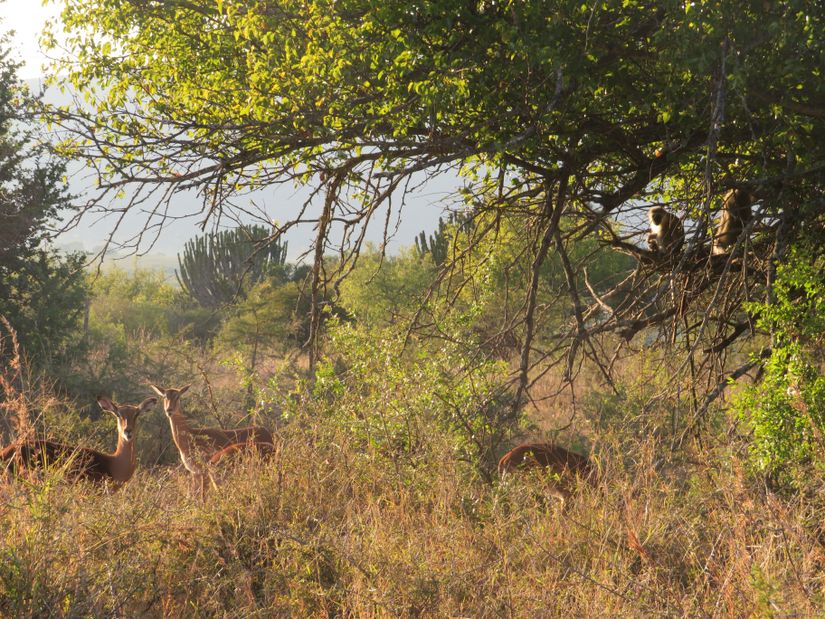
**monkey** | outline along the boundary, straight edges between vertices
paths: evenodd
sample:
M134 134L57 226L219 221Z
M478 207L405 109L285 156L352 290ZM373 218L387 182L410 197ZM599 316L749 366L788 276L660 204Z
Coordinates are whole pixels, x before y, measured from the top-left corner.
M652 251L659 254L670 255L677 253L681 249L685 237L683 224L680 219L660 206L653 206L648 211L648 218L651 230L648 236L648 245Z
M712 255L721 255L727 253L731 247L736 244L745 227L752 217L751 206L755 200L753 195L742 189L732 189L725 194L722 207L712 242Z

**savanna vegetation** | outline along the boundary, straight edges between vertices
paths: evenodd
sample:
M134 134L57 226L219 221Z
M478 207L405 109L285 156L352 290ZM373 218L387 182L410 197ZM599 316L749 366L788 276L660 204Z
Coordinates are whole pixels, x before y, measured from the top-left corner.
M825 81L825 9L809 2L665 2L269 0L207 3L69 0L43 41L72 50L55 64L55 81L77 95L75 105L52 107L20 91L8 59L0 72L0 239L2 331L0 429L3 445L44 437L109 451L115 424L94 402L100 393L137 405L160 387L192 386L180 402L195 426L266 426L275 433L274 453L263 459L250 452L211 470L212 486L204 499L193 492L161 406L139 413L136 474L120 490L72 479L61 463L0 481L0 616L85 616L819 616L825 613L825 384L822 335L825 316ZM138 251L143 234L179 215L176 198L193 190L203 198L200 217L216 227L182 246L175 280L154 272L95 268L95 256L64 256L49 246L53 229L114 208L146 214L145 228L131 236ZM557 500L560 474L535 467L500 476L495 463L510 447L525 440L555 443L589 458L594 475L567 481L566 501ZM442 174L458 181L438 228L398 252L386 251L398 219L410 216L406 200ZM309 187L307 203L276 217L243 206L245 194L281 184ZM97 176L96 194L81 200L68 195L61 175L67 160L85 163ZM653 206L677 216L683 239L649 238L646 213ZM316 241L291 260L284 233L308 224ZM368 243L369 228L383 231L383 243Z

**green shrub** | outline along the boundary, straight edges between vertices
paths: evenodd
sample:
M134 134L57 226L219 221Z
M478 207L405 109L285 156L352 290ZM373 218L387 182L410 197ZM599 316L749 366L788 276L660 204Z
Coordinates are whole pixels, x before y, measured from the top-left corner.
M823 353L825 341L825 262L820 258L812 258L800 249L791 253L790 259L778 266L772 303L751 304L750 310L759 316L757 325L771 334L773 344L770 357L766 363L764 377L759 384L744 389L735 401L734 408L752 431L751 450L753 466L778 482L798 485L805 482L809 466L822 469L825 450L825 377L822 372Z
M490 472L499 445L512 429L518 417L513 412L507 364L497 361L478 361L464 356L458 347L447 344L429 346L415 341L404 347L404 333L392 328L369 328L331 321L329 327L328 358L318 366L313 394L321 403L321 413L344 427L368 447L395 460L412 464L426 456L437 435L450 443L455 459L479 466L481 471Z

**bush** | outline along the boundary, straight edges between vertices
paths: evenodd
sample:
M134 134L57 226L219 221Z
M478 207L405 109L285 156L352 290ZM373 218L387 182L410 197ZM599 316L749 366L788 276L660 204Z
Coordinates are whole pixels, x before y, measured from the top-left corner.
M455 459L468 463L488 476L492 469L501 443L512 430L516 417L513 413L506 364L495 361L479 362L463 357L458 348L447 345L437 348L414 342L404 348L404 334L393 328L366 328L358 325L330 322L329 327L328 357L318 367L313 394L319 409L308 414L322 414L352 434L372 453L398 463L415 466L417 461L429 458L433 441L447 440Z
M764 379L758 384L745 389L735 401L734 408L752 431L751 450L753 468L770 476L774 482L799 487L807 484L812 466L821 472L825 463L825 379L822 373L823 349L825 342L825 262L820 258L812 258L801 251L795 251L788 261L778 267L772 303L752 304L749 309L759 317L757 325L771 334L773 343L770 357L765 367Z

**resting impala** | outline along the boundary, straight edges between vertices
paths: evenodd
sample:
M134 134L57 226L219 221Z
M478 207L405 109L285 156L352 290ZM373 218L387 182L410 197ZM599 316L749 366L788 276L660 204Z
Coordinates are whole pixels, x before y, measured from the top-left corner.
M255 426L234 429L206 428L192 428L184 416L179 398L189 389L190 384L178 389L173 388L162 389L154 385L149 386L163 398L164 409L169 420L174 442L177 447L184 465L193 476L194 483L199 484L201 497L205 496L205 483L208 475L207 464L215 454L225 448L238 444L273 444L273 435L266 428Z
M564 503L569 498L577 476L592 483L595 481L595 470L591 461L586 457L550 443L524 443L507 452L499 461L498 468L500 476L525 468L546 468L558 478L551 483L550 493Z
M113 414L117 420L118 437L116 451L110 455L88 448L73 446L43 439L36 439L10 445L0 452L0 461L15 472L25 468L43 467L55 464L65 465L67 477L71 479L84 479L97 482L111 480L118 486L129 480L132 476L136 467L136 457L135 444L137 420L139 414L151 408L157 403L157 398L152 397L145 400L139 405L117 404L107 397L99 396L96 400L102 409Z

